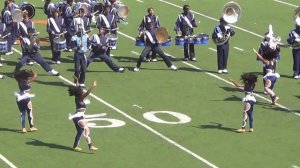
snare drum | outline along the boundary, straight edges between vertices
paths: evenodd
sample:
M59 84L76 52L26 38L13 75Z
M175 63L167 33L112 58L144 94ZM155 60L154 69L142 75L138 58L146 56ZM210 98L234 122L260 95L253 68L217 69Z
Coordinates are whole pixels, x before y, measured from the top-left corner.
M116 45L118 37L114 34L110 33L106 34L105 37L107 37L109 41L109 45L110 49L115 50L117 47L117 45Z
M139 47L145 46L145 44L142 39L138 36L138 37L135 38L135 46L141 46Z
M0 52L7 52L7 41L1 40L0 41Z
M202 41L202 38L199 34L198 36L194 36L193 38L195 46L196 45L202 44L201 39Z
M199 34L202 35L201 42L201 44L208 44L209 36L210 35L204 34Z
M176 36L175 39L175 45L182 46L184 45L184 38L183 38L180 36Z
M187 44L194 44L194 37L192 36L186 36L184 42Z
M66 39L63 37L57 37L53 39L53 49L54 51L58 51L65 50L66 46Z

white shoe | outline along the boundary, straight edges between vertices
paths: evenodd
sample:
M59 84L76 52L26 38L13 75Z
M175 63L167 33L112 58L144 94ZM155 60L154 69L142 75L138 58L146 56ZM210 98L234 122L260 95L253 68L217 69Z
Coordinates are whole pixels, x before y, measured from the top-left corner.
M68 49L69 53L70 52L74 51L72 49Z
M53 69L50 71L51 74L55 76L59 76L59 72L58 72Z
M121 68L123 67L119 68L118 72L124 72L125 70L125 68Z
M196 58L195 57L190 60L195 61L196 61Z
M218 70L217 72L218 74L222 74L223 71L222 70Z
M112 46L111 49L112 50L116 50L118 48L116 46Z
M170 70L177 71L177 67L173 65L172 64L169 68Z
M0 74L0 79L4 79L4 76Z
M85 84L79 84L79 86L84 88L85 86Z
M147 62L148 62L152 61L149 59L144 60Z
M159 61L155 58L150 61L155 62Z
M10 52L5 53L5 55L12 55L14 53L12 51Z
M61 64L61 61L56 61L57 64Z
M0 67L4 66L2 65L4 64L0 63Z
M134 72L138 72L139 70L138 66L137 68L136 66L133 70Z
M299 79L299 77L300 76L296 75L295 74L294 79Z
M225 69L221 71L224 73L228 73L228 71L229 70Z
M1 61L5 61L5 59L1 57L0 59Z
M31 66L35 63L31 61L26 64L29 65Z

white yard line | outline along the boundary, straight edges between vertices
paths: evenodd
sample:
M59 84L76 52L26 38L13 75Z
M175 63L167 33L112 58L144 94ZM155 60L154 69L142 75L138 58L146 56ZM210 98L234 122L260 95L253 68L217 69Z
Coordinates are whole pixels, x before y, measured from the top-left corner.
M299 6L289 3L283 1L277 0L273 0L276 2L280 3L291 6L296 7L296 8L299 7Z
M232 47L235 49L241 51L245 51L243 49L236 47Z
M141 0L135 0L138 2L143 3L143 1Z
M207 48L212 51L217 52L217 50L213 48L209 48L211 47Z
M132 54L136 55L140 55L140 54L134 51L131 51Z
M16 166L5 157L1 154L0 155L0 159L6 163L10 168L18 168Z

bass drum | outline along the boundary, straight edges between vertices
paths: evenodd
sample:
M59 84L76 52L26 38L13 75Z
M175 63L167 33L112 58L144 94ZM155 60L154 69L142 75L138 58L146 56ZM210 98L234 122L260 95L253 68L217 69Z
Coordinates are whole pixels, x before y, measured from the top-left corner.
M23 11L25 11L25 9L28 13L29 18L32 19L35 15L35 7L31 4L30 4L27 2L23 2L19 4L19 8Z

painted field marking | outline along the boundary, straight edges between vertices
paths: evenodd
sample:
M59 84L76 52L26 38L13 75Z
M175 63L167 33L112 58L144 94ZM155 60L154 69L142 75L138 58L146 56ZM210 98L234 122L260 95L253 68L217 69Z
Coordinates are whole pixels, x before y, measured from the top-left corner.
M135 0L138 2L143 3L143 1L141 0Z
M10 168L17 168L15 165L6 158L1 154L0 155L0 159L6 163Z
M291 6L295 7L299 7L299 6L289 3L283 1L277 0L273 0L276 2L280 3Z
M241 51L245 51L243 49L236 47L232 47L235 49Z
M217 50L213 48L208 47L210 48L207 49L214 51L215 52L217 52Z
M100 102L101 103L114 110L127 118L132 121L143 127L147 130L153 133L158 136L162 139L177 147L190 155L201 161L209 166L213 168L218 168L218 167L204 158L198 155L192 151L184 147L173 140L160 133L149 126L137 120L121 110L111 104L100 98L92 93L90 93L90 96L94 98ZM72 82L60 75L58 77L67 83L68 83L71 85L75 84ZM19 54L22 55L22 53L16 49L15 48L11 48ZM134 38L133 39L134 41Z
M140 54L134 51L131 51L132 54L136 55L140 55Z

